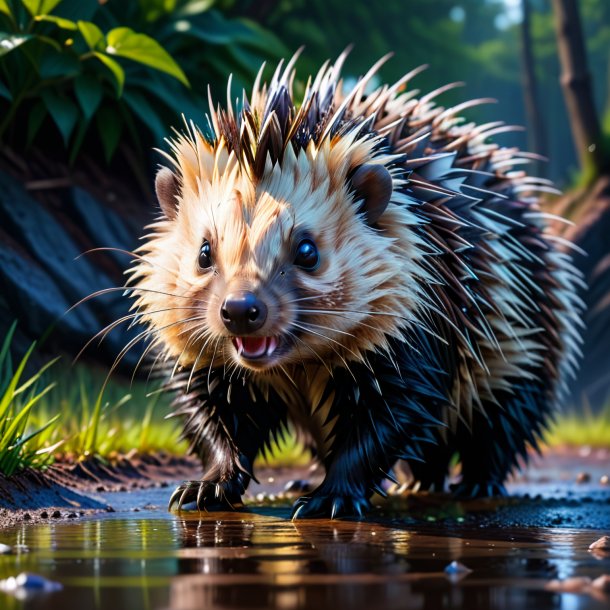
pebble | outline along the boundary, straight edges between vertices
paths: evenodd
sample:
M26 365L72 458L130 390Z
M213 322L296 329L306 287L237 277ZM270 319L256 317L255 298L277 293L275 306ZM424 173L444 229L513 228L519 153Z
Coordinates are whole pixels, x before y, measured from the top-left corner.
M284 487L284 491L290 493L306 493L311 491L311 483L307 480L298 479L296 480L291 480L286 483Z
M610 536L603 536L589 546L589 550L606 551L610 552Z
M444 572L449 575L456 574L463 574L472 572L472 570L463 564L459 562L454 560L444 568Z
M572 593L579 593L584 591L590 587L592 583L591 577L571 577L561 580L551 580L546 586L547 589L552 591Z
M581 472L576 476L576 481L578 484L582 484L587 483L591 481L591 476L589 473L585 472Z
M59 519L62 516L60 511L59 510L55 510L51 515L51 518L55 519Z
M604 486L606 486L610 485L610 477L607 475L602 475L600 479L600 484Z
M12 547L8 545L0 543L0 555L9 555L13 553L14 552Z
M64 587L60 583L49 580L39 574L24 572L15 577L10 577L4 580L0 580L0 590L7 593L18 594L21 592L30 593L36 592L37 593L42 592L47 593L60 590Z
M606 574L600 576L593 581L591 585L594 588L605 593L610 593L610 575Z

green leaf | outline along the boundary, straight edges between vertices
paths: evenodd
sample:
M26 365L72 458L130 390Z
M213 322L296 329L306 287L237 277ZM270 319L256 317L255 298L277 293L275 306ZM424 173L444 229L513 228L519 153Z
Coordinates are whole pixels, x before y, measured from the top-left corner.
M52 12L55 7L62 1L60 0L21 0L23 5L24 5L33 17L40 15L45 15Z
M182 70L170 55L152 38L144 34L139 34L126 27L118 27L107 33L107 45L106 52L110 54L120 56L149 66L172 76L187 86L189 86L188 80Z
M75 21L80 20L91 21L99 9L101 4L99 0L62 0L54 12L58 16Z
M132 91L126 91L124 95L124 99L133 112L135 116L147 126L153 133L158 144L162 143L164 138L168 131L167 127L163 122L153 107L144 96L139 93Z
M69 165L72 166L80 150L86 134L88 130L90 124L88 120L84 120L79 123L76 133L73 139L69 159Z
M93 23L84 21L78 21L77 26L85 41L91 50L103 50L105 43L105 38L103 33L98 26Z
M75 79L75 94L80 106L87 121L91 118L96 111L100 103L103 96L103 88L101 83L94 76L85 74Z
M20 46L34 39L35 37L31 35L17 34L12 34L0 32L0 57L4 56Z
M1 81L0 82L0 97L4 97L6 99L10 101L12 101L13 97L10 91L6 85Z
M47 114L47 110L45 105L40 99L30 112L28 116L27 134L26 141L26 146L29 147L36 136Z
M12 13L11 9L8 4L7 0L0 0L0 12L4 13L10 16Z
M78 108L74 102L67 98L59 95L54 91L50 89L45 89L41 95L48 111L58 128L66 145L75 126L79 115Z
M125 77L124 71L120 64L111 58L103 54L95 51L94 56L108 68L114 77L114 84L119 98L122 94Z
M75 22L68 19L50 15L40 15L35 17L35 22L48 22L53 23L59 27L63 29L74 31L77 30L77 25Z
M119 115L109 107L103 106L96 115L96 121L99 134L104 150L106 161L109 162L113 155L119 142L122 129L122 122Z
M42 79L50 79L58 77L66 78L70 78L80 73L81 69L81 64L75 54L70 51L59 51L49 48L43 53L38 64L38 72Z

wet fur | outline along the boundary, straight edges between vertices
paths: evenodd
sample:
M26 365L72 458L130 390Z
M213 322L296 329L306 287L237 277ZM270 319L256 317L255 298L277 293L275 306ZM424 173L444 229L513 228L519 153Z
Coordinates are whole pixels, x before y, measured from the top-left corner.
M446 110L434 104L435 92L418 99L408 86L409 77L364 96L364 88L379 64L346 97L340 88L341 57L334 66L322 68L296 109L292 96L293 65L277 70L269 86L257 84L240 111L217 108L211 115L213 137L207 140L194 126L171 143L170 167L157 190L165 213L150 229L130 278L139 319L150 330L151 348L170 373L170 384L178 393L175 413L185 418L184 434L206 468L202 481L182 484L171 500L179 506L192 502L205 509L237 505L252 476L252 463L259 450L291 422L310 437L327 472L321 487L295 504L294 517L362 514L398 458L406 459L423 487L442 489L452 453L458 452L463 466L459 493L474 495L502 494L504 478L536 442L576 364L580 327L580 304L574 288L580 281L568 255L547 230L536 196L550 186L518 169L529 155L488 142L488 137L504 128L498 123L476 126L457 117L465 105ZM236 287L264 293L270 311L261 335L287 337L274 367L263 369L238 359L218 313L223 296ZM321 252L321 267L310 274L291 265L297 238L311 235ZM201 273L195 264L203 238L210 240L215 261L214 271ZM383 180L367 190L361 179L380 174L391 176L391 199L384 202Z

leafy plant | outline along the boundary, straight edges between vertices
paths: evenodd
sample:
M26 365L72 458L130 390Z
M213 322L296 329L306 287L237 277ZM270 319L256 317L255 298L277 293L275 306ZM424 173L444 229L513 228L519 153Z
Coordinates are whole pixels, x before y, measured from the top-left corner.
M29 359L35 347L35 343L30 347L14 372L9 349L16 326L13 324L4 340L0 352L0 473L9 476L26 467L41 467L46 465L52 456L52 452L60 445L61 441L49 446L47 442L57 425L59 414L34 427L30 425L34 409L45 395L53 388L53 384L48 384L40 390L39 383L46 369L52 365L54 361L48 363L26 381L21 381Z
M0 0L0 94L5 110L0 125L0 139L11 126L22 132L20 124L14 122L18 116L24 117L27 109L27 127L26 140L28 144L34 140L46 120L50 119L58 129L67 148L70 144L72 159L76 155L90 126L94 122L107 159L111 157L118 143L123 108L116 114L107 112L113 105L112 100L124 100L128 105L132 86L130 74L141 75L144 67L170 75L184 85L189 83L181 68L160 44L145 34L137 33L128 27L114 27L104 33L94 22L87 20L100 8L97 0Z
M72 163L88 138L94 151L101 145L106 160L110 160L122 140L126 140L139 152L160 143L183 114L200 120L207 96L207 84L233 71L237 87L250 82L263 59L284 54L284 49L278 41L255 24L235 19L227 19L208 2L197 0L110 0L101 4L98 0L0 0L0 139L14 147L49 141L49 124L55 127Z

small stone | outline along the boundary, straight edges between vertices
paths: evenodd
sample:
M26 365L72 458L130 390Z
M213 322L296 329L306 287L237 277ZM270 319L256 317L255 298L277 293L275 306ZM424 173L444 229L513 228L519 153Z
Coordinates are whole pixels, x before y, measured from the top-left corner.
M606 593L610 593L610 575L604 574L595 579L591 584L593 588Z
M114 513L115 511L115 509L111 506L107 506L105 510L108 513Z
M608 475L604 475L600 477L600 484L604 486L606 486L610 485L610 478Z
M459 562L454 560L449 564L445 567L444 572L449 575L458 574L464 574L472 572L472 570L463 564Z
M45 519L49 518L47 517L49 516L47 511L45 510L40 513L40 518Z
M587 483L591 481L591 476L589 473L585 472L581 472L577 475L576 479L576 483L581 484Z
M77 514L74 512L72 512L67 515L68 520L69 519L73 519L77 518Z
M11 577L0 581L0 590L17 595L21 592L30 593L51 592L60 590L64 587L60 583L49 580L42 576L34 573L30 573L24 572L15 577Z
M296 480L291 480L286 483L284 487L284 491L288 493L307 493L312 490L311 483L307 480L298 479Z
M572 577L561 580L551 580L546 586L547 589L553 591L571 593L581 593L590 587L592 583L591 577Z
M51 518L55 519L59 519L62 516L60 511L59 510L55 510L51 515Z
M31 515L29 513L25 513L23 516L23 520L26 521L27 521L31 520Z
M603 536L589 546L589 550L606 551L610 552L610 536Z
M13 549L11 546L4 544L0 543L0 555L8 555L13 554Z

